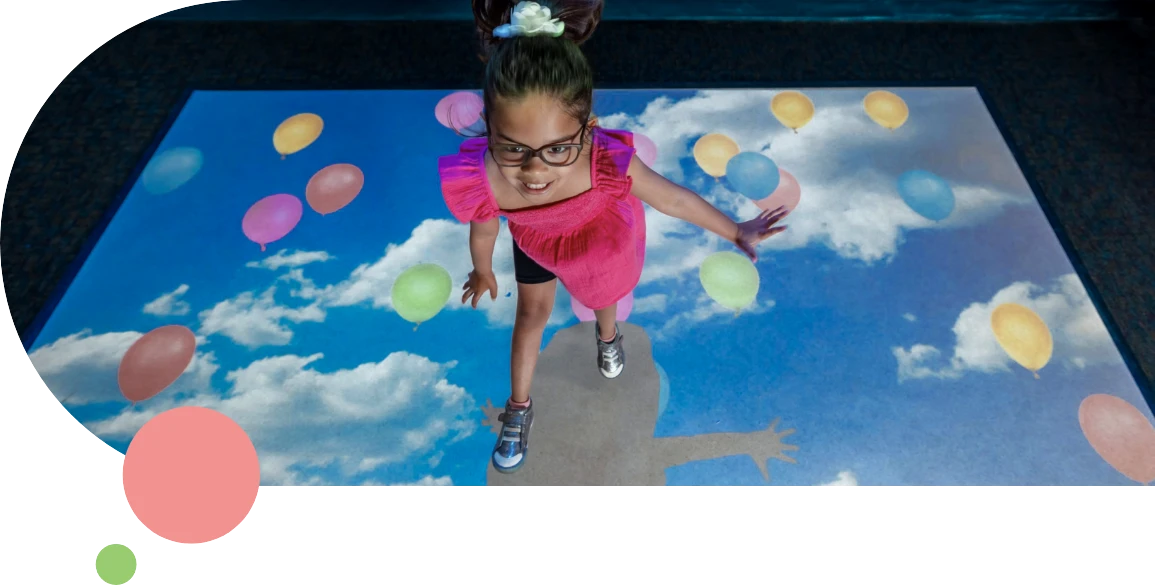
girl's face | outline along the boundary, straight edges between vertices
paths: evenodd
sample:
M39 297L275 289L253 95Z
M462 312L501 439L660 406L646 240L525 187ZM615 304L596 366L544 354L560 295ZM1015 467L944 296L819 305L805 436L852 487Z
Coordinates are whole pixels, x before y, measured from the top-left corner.
M578 147L587 133L583 131L583 125L564 110L557 99L541 95L533 95L519 101L497 100L494 110L489 115L490 152L504 178L518 193L531 202L547 201L550 196L564 188L576 168L581 151ZM533 156L534 151L540 151L538 156Z

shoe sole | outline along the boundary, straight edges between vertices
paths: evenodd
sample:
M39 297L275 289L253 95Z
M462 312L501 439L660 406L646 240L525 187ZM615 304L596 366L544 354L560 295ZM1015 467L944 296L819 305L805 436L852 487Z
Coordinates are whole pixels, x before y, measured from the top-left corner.
M528 457L528 444L521 460L515 465L511 467L501 467L491 458L491 466L498 472L504 474L512 474L521 468L525 463ZM533 423L532 421L529 426L529 431L532 433Z
M599 369L602 375L607 379L614 379L620 376L624 370L624 366L615 373L610 374L603 370Z
M522 459L516 466L505 468L499 466L494 462L490 461L493 463L492 467L498 472L504 474L511 474L517 471L524 465L526 458L524 455Z

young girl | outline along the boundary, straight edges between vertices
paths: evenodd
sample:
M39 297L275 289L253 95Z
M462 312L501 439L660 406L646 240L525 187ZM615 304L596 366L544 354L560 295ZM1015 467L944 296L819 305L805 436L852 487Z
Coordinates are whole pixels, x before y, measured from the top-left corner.
M558 279L573 297L596 312L596 364L606 379L620 376L627 362L616 320L617 302L635 288L642 272L645 247L645 203L664 214L687 221L729 240L755 261L757 243L786 228L774 226L787 212L780 208L743 223L735 223L696 194L656 174L635 156L632 133L599 128L591 122L593 82L591 69L579 47L592 33L600 18L603 0L555 0L546 5L508 0L473 0L473 9L483 46L485 136L465 140L458 154L438 159L443 195L454 218L470 225L470 251L474 268L464 286L463 303L471 301L474 309L484 293L496 300L498 292L491 262L501 217L506 218L512 238L518 296L511 354L512 391L501 419L503 427L491 457L497 471L510 473L525 463L533 414L530 389L544 329L553 309Z

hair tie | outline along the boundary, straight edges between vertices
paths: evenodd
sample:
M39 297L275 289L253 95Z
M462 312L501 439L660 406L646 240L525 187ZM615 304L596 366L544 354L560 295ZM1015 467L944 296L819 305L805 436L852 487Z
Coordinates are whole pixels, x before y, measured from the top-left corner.
M545 35L556 37L563 35L565 24L556 18L551 18L550 8L543 7L536 2L528 1L521 1L514 8L511 15L511 22L500 26L494 29L493 36L503 38L511 38L521 36L534 36Z

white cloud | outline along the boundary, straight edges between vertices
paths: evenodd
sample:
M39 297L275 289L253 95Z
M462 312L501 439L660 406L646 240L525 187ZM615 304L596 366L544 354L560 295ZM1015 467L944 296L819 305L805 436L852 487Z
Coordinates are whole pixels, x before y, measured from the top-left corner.
M143 309L143 313L159 316L182 315L188 314L190 307L189 303L179 299L189 290L189 285L185 284L181 284L174 290L164 294L152 301L146 304Z
M315 292L328 307L363 305L392 310L391 288L396 278L406 269L420 263L433 263L447 269L454 283L446 308L452 310L473 310L471 305L461 303L462 287L473 268L469 245L469 225L443 219L432 219L424 221L414 229L407 240L400 244L390 244L383 255L375 261L358 266L346 280L323 288ZM496 300L486 296L478 303L478 310L484 311L490 323L497 325L512 325L516 312L517 285L513 266L512 241L507 228L503 226L495 245L492 264L499 290ZM560 285L551 324L560 324L572 317L568 297L560 293Z
M917 321L917 316L911 313L906 313L903 315L903 319L907 321L912 323Z
M957 378L967 371L992 373L1011 370L1013 363L998 344L990 325L990 315L996 306L1006 303L1017 303L1032 309L1047 323L1054 341L1054 351L1049 367L1059 364L1080 369L1099 364L1121 363L1121 357L1104 324L1077 275L1072 273L1059 278L1047 288L1028 282L1016 282L997 292L990 301L973 303L962 311L953 328L956 341L952 357L944 363L942 351L932 346L918 343L909 349L894 348L900 380L924 378Z
M263 268L271 270L277 270L285 266L294 268L317 262L326 262L334 258L327 251L306 251L298 250L294 251L280 250L274 255L268 256L262 260L248 262L246 266L252 268Z
M113 417L87 425L100 438L129 438L153 415L179 405L207 406L227 415L244 428L257 448L262 468L262 481L268 484L313 485L321 483L360 483L358 477L415 456L431 456L441 444L452 443L471 435L477 424L471 417L475 404L465 389L449 382L445 377L457 362L440 363L406 352L394 352L378 362L365 363L348 370L322 371L317 368L324 355L284 355L262 359L225 375L230 386L225 394L206 391L185 398L161 397ZM322 480L324 474L337 479Z
M738 312L723 306L711 299L705 292L701 292L696 299L693 308L672 316L658 331L650 333L655 340L666 340L676 334L686 330L697 324L716 319L740 319L742 316L765 313L774 307L775 301L767 299L756 299L754 303Z
M858 481L856 475L851 471L848 470L839 472L836 480L820 485L825 486L858 486Z
M387 484L393 486L453 486L452 478L448 476L435 477L431 475L426 475L419 480L414 482ZM363 483L362 485L369 486L378 486L387 485L380 482L371 480Z
M681 160L692 156L692 141L705 133L718 132L731 136L743 150L764 152L798 179L803 189L802 201L786 221L790 229L764 244L769 250L799 248L815 244L824 245L846 258L866 262L887 261L896 254L907 230L968 226L999 213L1003 207L1033 202L1028 186L977 93L967 89L897 90L911 104L912 118L899 132L889 132L875 125L862 111L861 100L866 90L807 90L818 110L814 119L797 134L782 127L768 110L775 91L735 90L704 91L678 101L658 98L635 118L616 113L602 117L602 125L644 133L658 145L659 157L653 168L676 182L682 182ZM909 209L895 191L899 174L915 168L929 169L950 181L957 197L956 211L949 219L935 224ZM758 213L752 203L718 185L693 184L722 209L744 220ZM681 265L693 265L703 257L702 240L678 242L671 251L673 258L663 259L661 233L653 244L660 266L648 271L649 280L661 279L668 260L677 265L679 247L691 248ZM653 222L660 231L673 235L690 231Z
M332 259L327 252L282 252L248 266L275 269L289 267L272 286L259 295L246 291L198 314L201 320L200 332L205 335L221 334L244 346L251 348L288 345L294 339L291 325L308 322L319 323L325 320L328 308L362 306L392 311L391 290L394 281L404 270L418 263L434 263L446 269L454 282L446 310L472 310L471 306L461 304L462 286L473 267L469 249L469 226L443 219L429 219L419 224L404 242L390 244L379 258L356 267L345 280L321 287L306 275L304 265ZM512 241L507 229L502 229L495 246L493 265L499 288L497 299L484 297L477 306L492 325L511 326L516 316L517 286L513 270ZM573 317L568 294L559 286L550 325L561 325ZM278 301L278 294L285 289L290 298L304 300L307 304L294 306Z
M941 351L933 346L922 344L917 344L908 349L897 347L893 348L893 352L898 364L898 378L901 383L909 379L934 378L956 378L961 376L961 370L953 368L936 369L923 364L932 363L938 361L941 355Z
M666 311L668 296L667 294L653 294L643 297L635 297L633 307L631 312L636 314L653 313L661 313Z
M288 327L287 323L324 322L325 312L317 301L307 306L294 308L278 303L275 298L277 287L269 288L258 297L248 290L231 299L219 302L213 307L198 314L201 324L199 332L203 335L222 334L238 344L251 348L270 345L279 346L289 345L293 337L293 331Z
M31 352L29 358L51 392L66 405L76 405L127 401L120 392L117 377L117 370L124 353L144 334L136 331L116 332L93 335L89 329L58 339ZM161 396L199 392L210 387L212 378L219 367L212 352L203 353L198 351L184 373Z

